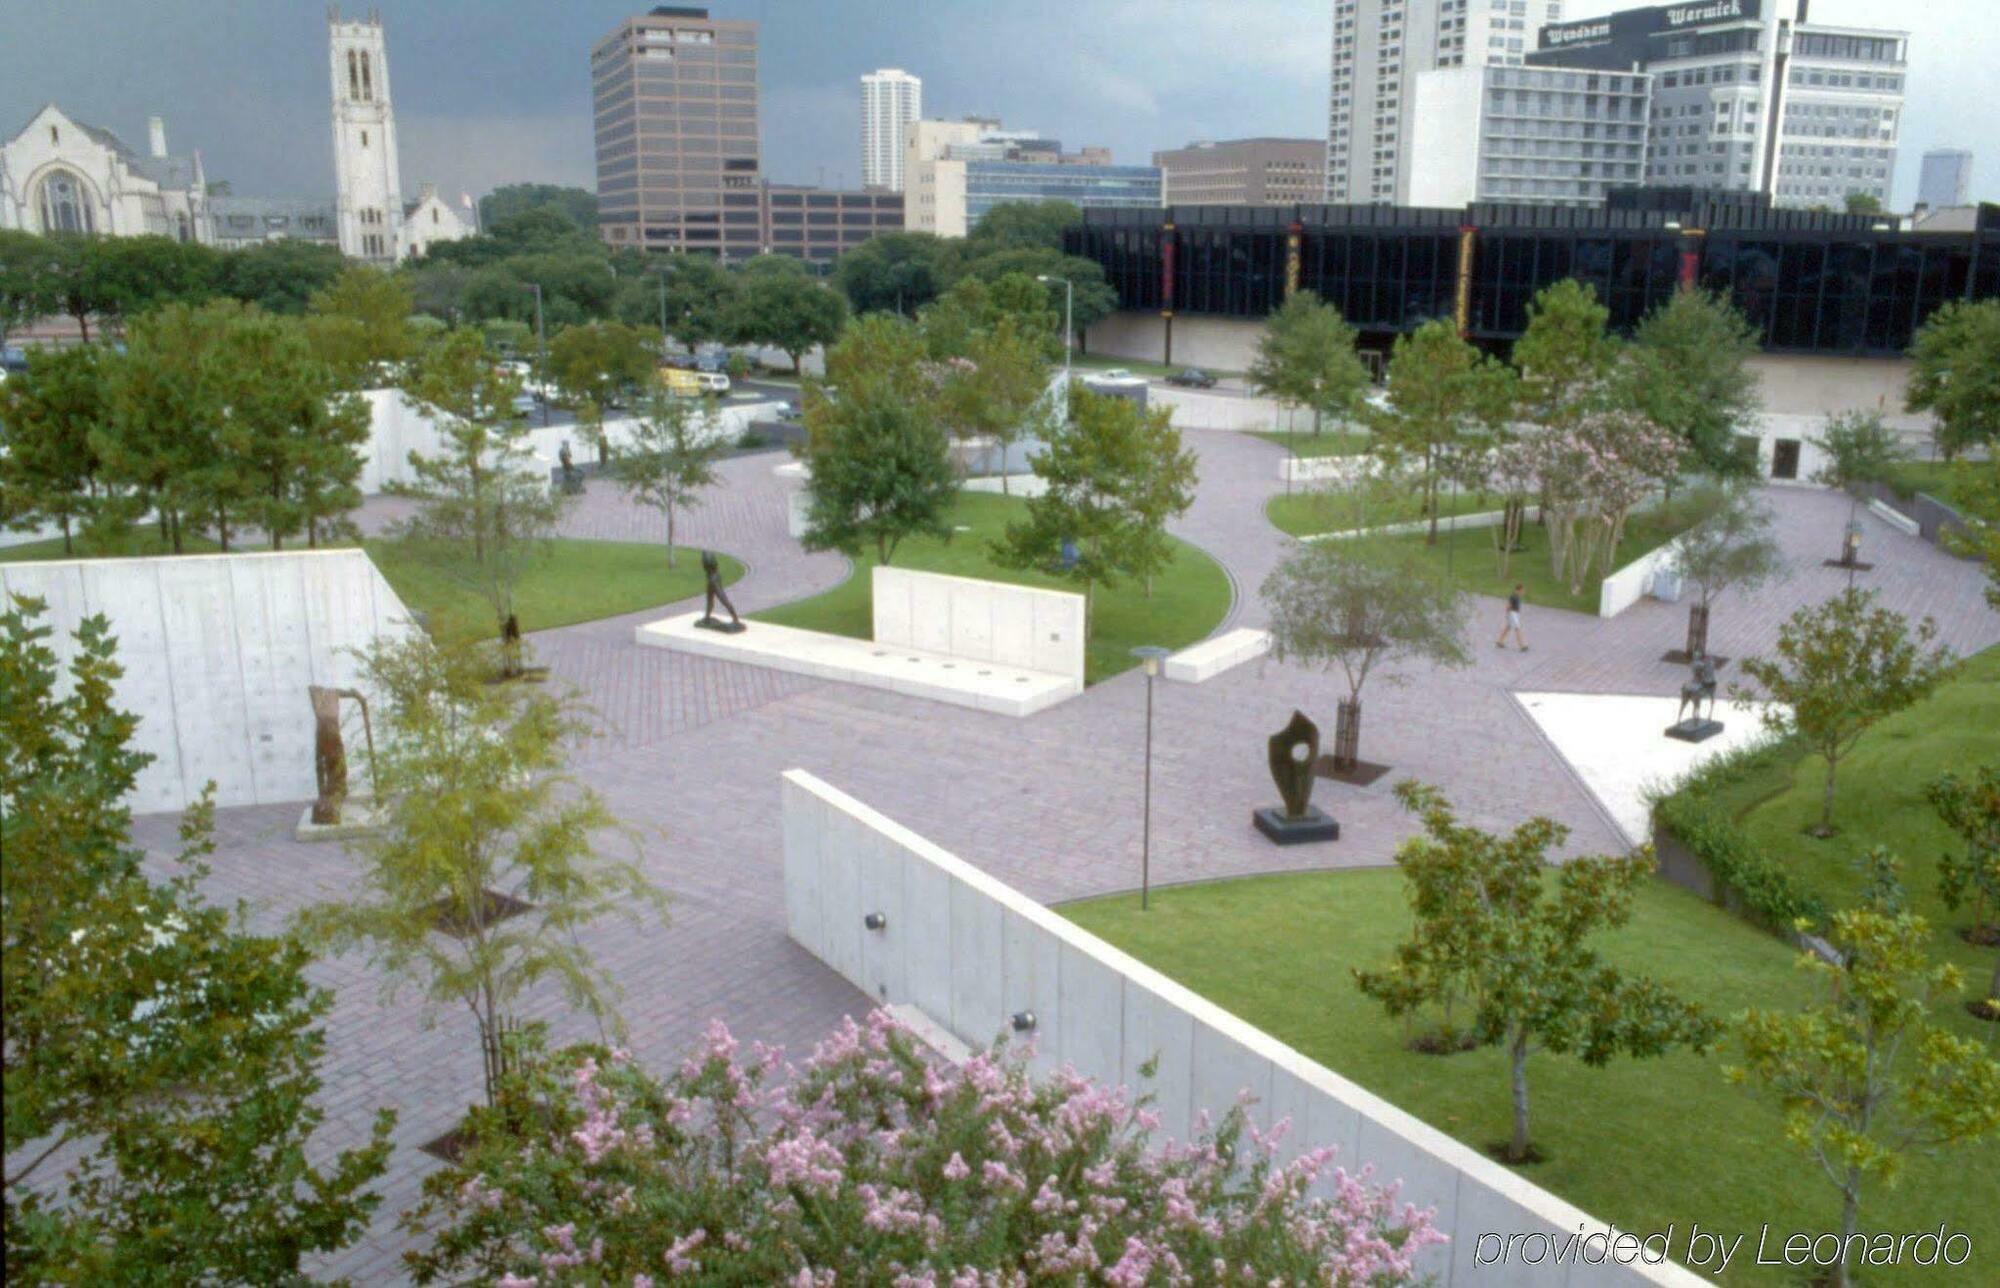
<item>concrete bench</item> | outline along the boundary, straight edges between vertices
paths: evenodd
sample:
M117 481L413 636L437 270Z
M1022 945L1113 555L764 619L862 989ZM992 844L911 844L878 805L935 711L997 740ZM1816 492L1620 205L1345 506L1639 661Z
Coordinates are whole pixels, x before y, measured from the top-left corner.
M1191 683L1200 683L1230 668L1263 655L1271 648L1271 637L1268 631L1250 628L1239 628L1188 647L1167 658L1163 670L1168 679Z

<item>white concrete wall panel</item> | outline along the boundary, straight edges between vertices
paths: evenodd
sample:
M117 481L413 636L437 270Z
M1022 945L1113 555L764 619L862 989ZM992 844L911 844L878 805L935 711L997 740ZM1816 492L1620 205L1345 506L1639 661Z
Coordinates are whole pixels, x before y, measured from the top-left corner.
M1078 594L888 567L872 569L873 635L877 642L956 657L1045 672L1081 681L1084 675L1084 598Z
M164 713L172 718L181 754L181 795L186 800L198 796L207 782L242 784L255 794L247 734L248 716L227 561L203 559L177 569L161 599L162 620L169 646L166 656L171 675L173 705Z
M1253 1122L1290 1121L1285 1155L1327 1143L1340 1147L1339 1163L1350 1170L1372 1163L1381 1179L1401 1179L1404 1199L1433 1208L1451 1242L1430 1254L1424 1266L1447 1284L1695 1285L1703 1281L1675 1266L1593 1266L1569 1274L1546 1265L1512 1269L1471 1265L1480 1234L1492 1231L1567 1233L1604 1224L1253 1027L804 771L793 770L782 783L788 918L795 939L885 1004L914 1006L967 1044L984 1045L1005 1033L1009 1015L1023 1010L1036 1014L1034 1069L1043 1073L1068 1064L1087 1077L1153 1095L1167 1134L1185 1140L1200 1112L1217 1121L1248 1090ZM861 929L868 910L891 916L884 932ZM1157 1066L1149 1082L1139 1072L1149 1060Z

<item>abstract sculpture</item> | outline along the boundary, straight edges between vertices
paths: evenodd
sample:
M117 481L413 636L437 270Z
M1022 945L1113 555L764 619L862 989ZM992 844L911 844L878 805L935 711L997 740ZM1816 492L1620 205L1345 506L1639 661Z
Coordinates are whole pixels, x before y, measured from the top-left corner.
M342 823L342 810L348 794L347 764L339 713L339 702L342 697L354 699L361 707L365 735L369 745L371 775L373 767L372 727L365 698L358 691L313 685L307 688L315 722L315 769L317 796L310 810L310 822L317 826L334 826Z
M697 627L729 633L739 633L747 629L723 588L719 561L713 551L702 552L701 563L706 578L704 615L694 623ZM714 617L714 607L718 601L731 613L731 621L725 623Z
M1315 765L1319 751L1319 735L1316 725L1296 709L1287 725L1268 740L1268 760L1272 777L1284 802L1283 810L1263 806L1253 811L1253 825L1275 843L1282 845L1339 838L1339 823L1310 804Z

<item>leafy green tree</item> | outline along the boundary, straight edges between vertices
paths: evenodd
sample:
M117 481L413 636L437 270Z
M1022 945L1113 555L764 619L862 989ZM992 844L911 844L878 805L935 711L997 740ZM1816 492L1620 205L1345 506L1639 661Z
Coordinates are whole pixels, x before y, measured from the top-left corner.
M1600 409L1621 350L1618 342L1606 332L1610 311L1598 301L1594 288L1566 278L1540 291L1529 305L1527 326L1513 348L1513 363L1520 373L1520 397L1523 410L1541 426L1560 429L1573 426L1591 411Z
M499 186L478 200L479 221L482 228L490 228L528 210L550 207L560 210L578 228L589 231L597 227L598 205L596 195L587 189L539 183L517 183Z
M10 332L60 308L61 304L57 287L58 248L53 240L21 230L0 230L0 345L4 345Z
M1015 274L1033 279L1046 278L1047 309L1061 319L1065 305L1064 279L1074 286L1070 311L1076 339L1080 345L1090 325L1116 312L1119 307L1117 292L1107 281L1102 266L1095 261L1045 248L1013 248L973 254L971 247L960 273L994 284Z
M1926 796L1941 820L1959 836L1964 849L1941 855L1938 880L1940 897L1951 911L1969 904L1973 922L1964 931L1966 941L2000 948L2000 769L1990 764L1978 766L1970 783L1949 772L1927 785ZM2000 955L1996 955L1995 968L1986 998L1968 1008L1987 1020L2000 1020Z
M354 343L353 353L334 353L322 348L322 356L337 366L391 364L405 360L412 350L408 322L414 304L407 281L374 268L358 265L350 267L309 299L308 313L319 317L347 319L359 329L346 328Z
M1384 969L1354 972L1358 986L1396 1016L1441 998L1446 987L1463 994L1471 1005L1471 1032L1478 1042L1501 1045L1509 1060L1514 1129L1503 1156L1512 1163L1530 1160L1528 1057L1537 1050L1575 1054L1589 1066L1602 1066L1617 1054L1651 1058L1683 1044L1701 1052L1712 1042L1720 1026L1657 980L1611 966L1587 941L1630 920L1634 893L1656 866L1649 850L1547 863L1547 852L1567 840L1568 828L1545 817L1533 817L1502 838L1461 823L1439 790L1409 779L1395 787L1397 799L1422 820L1423 833L1405 842L1396 855L1413 912L1413 932Z
M129 318L167 303L201 304L216 294L216 279L223 256L208 246L159 236L105 238L100 245L100 311L113 328L122 328Z
M345 269L346 262L336 247L287 238L255 244L223 255L216 280L217 291L274 314L297 315L305 313L312 296L330 287Z
M41 294L46 303L76 321L82 342L91 342L91 317L115 314L121 306L118 276L112 261L116 252L109 238L68 234L43 238L50 255L40 268Z
M1010 321L1019 332L1039 338L1045 359L1052 361L1060 354L1061 313L1050 309L1048 288L1024 273L1010 273L990 282L976 277L963 277L921 313L921 325L930 357L940 360L969 355L974 336L997 327L1003 320Z
M30 354L27 368L0 384L0 521L13 528L32 528L51 521L61 528L65 553L73 552L73 532L97 513L100 465L91 437L104 434L108 417L105 356L97 347L80 345L69 349L41 349Z
M1823 436L1810 440L1825 456L1825 463L1811 476L1814 482L1846 492L1850 500L1848 525L1855 523L1858 509L1868 485L1889 483L1907 452L1899 436L1885 425L1879 410L1851 410L1829 416Z
M1846 193L1844 199L1844 213L1860 215L1878 215L1884 213L1881 201L1872 193L1857 190Z
M1369 384L1368 373L1356 350L1356 333L1335 307L1308 290L1293 291L1270 316L1257 344L1257 353L1248 374L1253 388L1283 402L1312 409L1314 435L1320 434L1324 414L1343 415L1352 412Z
M1697 510L1707 512L1675 543L1673 561L1678 574L1697 589L1697 598L1690 606L1687 654L1706 654L1710 611L1713 600L1729 588L1751 591L1774 575L1782 565L1780 547L1770 535L1771 513L1758 497L1753 487L1740 481L1726 484L1704 497Z
M698 407L691 401L657 388L648 398L634 424L631 440L612 464L612 475L635 502L660 511L665 519L668 568L675 567L675 533L677 512L694 504L701 491L716 481L715 463L729 448L728 440L713 424L713 407Z
M1338 665L1350 689L1342 721L1351 719L1358 738L1361 690L1373 672L1407 661L1423 661L1442 668L1463 668L1472 661L1464 636L1470 609L1467 597L1424 570L1414 551L1391 541L1358 538L1299 543L1265 580L1260 590L1270 617L1273 656L1283 661L1329 670ZM1384 682L1404 683L1406 675L1388 670Z
M841 295L805 274L778 270L746 275L725 320L729 336L736 343L767 345L784 352L791 361L794 374L800 374L803 355L816 347L833 344L847 319L847 307Z
M1951 670L1954 660L1945 647L1931 647L1938 630L1927 616L1912 632L1905 616L1877 605L1877 593L1849 588L1825 602L1800 608L1781 626L1773 656L1747 658L1740 666L1756 687L1732 686L1737 700L1767 700L1762 722L1776 734L1798 734L1825 762L1821 810L1815 835L1832 836L1837 765L1869 726L1929 695Z
M1725 296L1698 290L1681 290L1646 316L1635 330L1620 372L1623 399L1682 440L1697 467L1720 478L1754 473L1755 463L1739 448L1738 437L1757 415L1760 405L1758 380L1746 362L1758 352L1758 331Z
M575 409L586 436L596 447L599 464L606 456L604 425L607 406L626 390L649 380L655 364L642 335L630 327L617 323L588 323L565 328L550 345L548 359L549 375L563 393L566 402Z
M1467 449L1501 427L1512 406L1514 389L1510 371L1460 338L1449 321L1433 320L1395 341L1387 373L1388 405L1369 417L1387 460L1416 480L1428 524L1427 543L1436 543L1440 491L1453 477L1467 478L1476 470L1477 454Z
M1932 412L1938 422L1934 438L1944 458L1951 461L1968 448L2000 441L2000 300L1987 299L1974 302L1950 301L1934 312L1917 333L1910 352L1913 368L1906 392L1906 410Z
M461 328L417 355L407 388L408 395L436 422L440 449L431 455L413 451L408 459L414 478L387 490L419 502L416 512L396 526L395 533L420 558L485 599L493 611L504 677L523 672L514 594L522 574L545 554L564 507L532 455L525 423L513 406L521 388L519 380L489 361L478 333Z
M1195 451L1184 447L1180 431L1172 424L1170 410L1163 408L1140 419L1139 467L1127 484L1123 499L1138 520L1137 539L1130 552L1130 570L1141 578L1145 597L1152 598L1154 577L1171 563L1175 548L1166 531L1168 523L1185 514L1194 501L1199 479Z
M999 249L1062 249L1064 230L1082 222L1082 211L1073 202L1053 200L1010 203L994 207L979 219L967 235L968 248L976 254L988 247Z
M1841 1194L1840 1256L1831 1281L1843 1287L1850 1282L1848 1261L1864 1194L1872 1184L1894 1184L1909 1157L1976 1141L2000 1129L2000 1063L1980 1044L1949 1031L1934 1018L1934 1006L1963 987L1957 968L1928 960L1929 928L1924 918L1901 908L1894 861L1879 848L1869 856L1877 897L1835 915L1826 937L1838 960L1802 952L1798 964L1825 986L1824 1000L1793 1013L1751 1007L1734 1023L1742 1064L1726 1070L1732 1081L1767 1092L1786 1113L1786 1139L1815 1161Z
M335 952L364 945L394 991L407 984L421 991L428 1010L463 1006L474 1016L491 1100L520 997L542 980L558 985L571 1006L620 1032L615 983L575 933L610 913L665 920L665 900L634 863L601 855L599 843L623 830L597 792L565 770L569 743L590 731L572 696L486 684L483 666L468 652L441 648L417 633L399 640L377 639L363 657L365 680L377 699L385 731L372 764L380 829L359 845L364 864L360 887L300 915L302 932ZM512 917L506 899L531 905Z
M1018 314L1002 314L992 324L973 331L962 343L962 353L945 364L946 372L939 391L940 411L946 423L962 437L991 443L1000 461L1003 494L1008 490L1007 457L1015 443L1041 432L1049 389L1050 369L1046 351L1047 334L1022 323Z
M176 554L184 551L186 536L208 525L226 550L243 500L242 481L218 443L227 405L217 365L227 332L243 310L237 302L224 300L202 306L168 305L136 318L129 328L125 355L107 367L110 416L106 429L90 439L105 477L121 495L121 508L103 512L106 525L127 523L151 509L164 539Z
M950 243L934 234L917 232L892 232L873 237L840 257L835 266L834 281L856 314L884 311L912 316L951 285L953 249Z
M20 598L0 612L0 956L6 1002L4 1075L5 1253L9 1280L27 1283L268 1283L301 1281L306 1259L345 1248L361 1235L380 1197L367 1188L386 1170L392 1113L380 1112L364 1146L328 1157L313 1139L323 1116L318 1069L330 996L304 980L310 955L294 937L247 934L240 913L207 905L199 892L213 809L206 794L183 818L179 877L149 880L130 835L129 792L151 757L130 746L139 718L113 705L120 668L104 617L85 619L60 670L39 602Z
M689 350L703 343L723 340L729 333L729 320L740 281L712 257L700 254L685 254L672 257L665 272L666 331ZM653 319L658 318L656 293L653 305Z

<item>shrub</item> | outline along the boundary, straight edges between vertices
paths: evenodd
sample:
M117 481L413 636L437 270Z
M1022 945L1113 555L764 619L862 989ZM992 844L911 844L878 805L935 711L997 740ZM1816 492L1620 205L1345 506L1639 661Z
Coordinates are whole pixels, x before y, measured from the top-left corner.
M1691 852L1717 884L1718 903L1734 899L1751 920L1781 934L1805 922L1815 929L1826 924L1827 907L1781 866L1749 841L1731 808L1721 799L1723 789L1788 756L1789 741L1776 741L1738 749L1712 758L1685 776L1673 791L1656 797L1652 803L1654 823L1669 832Z

